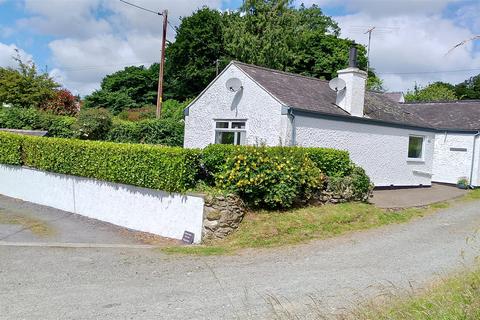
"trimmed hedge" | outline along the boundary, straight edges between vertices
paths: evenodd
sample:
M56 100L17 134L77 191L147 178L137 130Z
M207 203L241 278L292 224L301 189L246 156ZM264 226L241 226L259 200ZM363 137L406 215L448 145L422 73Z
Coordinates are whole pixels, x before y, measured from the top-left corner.
M12 165L22 165L22 144L25 137L23 136L8 133L0 131L0 163Z
M120 142L158 144L168 146L183 146L184 127L184 123L171 119L150 119L135 122L123 121L116 121L107 136L107 141Z
M293 150L297 153L304 154L306 153L309 157L322 172L324 174L328 176L344 176L350 174L353 166L347 151L325 148L282 147L268 147L267 149L274 153L284 149ZM221 171L226 159L234 155L242 153L249 150L252 147L244 146L225 145L217 144L213 144L205 148L203 152L202 159L206 176L213 176Z
M18 108L14 107L8 108L0 107L0 128L35 130L44 130L48 131L48 135L54 137L60 137L67 138L72 137L74 133L71 127L76 121L76 118L67 116L62 116L56 115L30 108Z
M195 185L199 168L200 150L142 145L122 144L106 142L77 140L73 139L49 138L22 136L1 132L0 162L8 164L25 165L30 167L52 172L85 177L155 189L159 189L171 192L180 192L188 190Z

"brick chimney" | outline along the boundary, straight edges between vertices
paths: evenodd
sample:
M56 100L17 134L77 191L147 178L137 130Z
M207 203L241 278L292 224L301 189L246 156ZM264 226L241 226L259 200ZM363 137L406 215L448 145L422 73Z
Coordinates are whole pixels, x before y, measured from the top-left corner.
M357 62L357 48L353 45L350 49L349 58L349 67L338 71L338 77L346 82L346 88L337 92L336 104L353 116L363 117L364 113L364 102L366 86L367 72L359 69Z

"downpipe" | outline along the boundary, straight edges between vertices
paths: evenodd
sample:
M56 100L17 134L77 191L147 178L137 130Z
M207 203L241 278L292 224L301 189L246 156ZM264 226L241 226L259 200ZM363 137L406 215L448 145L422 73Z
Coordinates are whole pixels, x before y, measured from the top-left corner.
M295 146L296 144L296 129L295 120L295 116L293 112L293 108L291 107L288 108L288 112L287 114L288 116L291 120L291 146Z
M474 135L473 139L472 156L472 158L470 171L469 188L473 189L475 188L473 185L473 176L475 160L476 144L477 137L480 136L480 131L479 131Z

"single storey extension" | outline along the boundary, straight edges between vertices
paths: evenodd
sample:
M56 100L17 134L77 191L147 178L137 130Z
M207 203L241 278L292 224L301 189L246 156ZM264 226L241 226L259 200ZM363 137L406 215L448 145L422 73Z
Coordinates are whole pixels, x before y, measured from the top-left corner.
M400 103L382 93L365 90L366 73L356 67L353 59L349 68L337 72L345 87L332 90L327 81L232 61L185 110L185 131L184 146L188 148L202 148L214 143L245 145L290 145L334 148L348 151L353 161L364 168L376 186L430 186L432 181L456 183L459 177L467 176L473 185L479 185L478 163L480 148L476 137L477 129L449 126L446 121L437 125L432 119L418 114L430 112L420 106ZM459 152L454 155L461 159L462 165L453 160L451 152ZM442 143L441 136L447 137Z

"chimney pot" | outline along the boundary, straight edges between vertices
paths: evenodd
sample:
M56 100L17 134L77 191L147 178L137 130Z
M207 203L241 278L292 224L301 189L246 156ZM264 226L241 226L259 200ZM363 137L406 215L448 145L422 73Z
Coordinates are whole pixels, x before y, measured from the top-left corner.
M349 67L352 68L357 68L358 66L357 48L354 43L350 48L349 55Z

